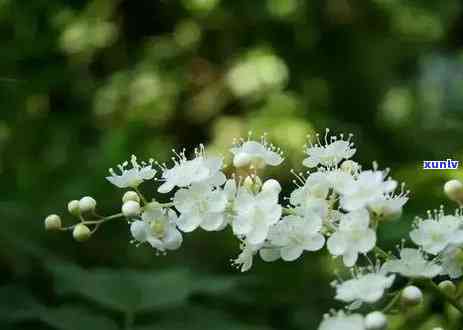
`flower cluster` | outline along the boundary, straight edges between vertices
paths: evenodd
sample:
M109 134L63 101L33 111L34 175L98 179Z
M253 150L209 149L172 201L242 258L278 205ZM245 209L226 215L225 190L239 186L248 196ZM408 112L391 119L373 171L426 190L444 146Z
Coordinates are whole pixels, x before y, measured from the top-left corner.
M327 130L323 138L318 135L303 148L306 156L302 163L305 170L298 172L292 171L294 187L287 198L280 196L283 187L274 178L263 178L263 169L268 166L279 166L284 160L281 150L269 143L264 135L259 141L251 138L236 140L230 150L233 157L232 166L225 169L223 157L209 155L201 144L189 157L186 151L174 152L172 163L138 162L135 156L118 167L118 172L110 168L107 180L116 187L127 190L123 195L120 213L104 217L97 214L95 200L88 196L68 203L68 212L78 219L78 224L63 228L59 215L49 215L44 222L47 230L71 230L76 240L83 241L91 237L103 222L118 218L125 219L129 225L129 231L137 245L148 244L160 253L181 248L184 234L197 230L214 231L230 230L236 238L241 250L232 263L242 271L249 271L257 256L265 262L272 262L280 259L286 262L295 261L305 254L325 248L333 258L338 258L350 272L349 278L334 281L335 299L347 304L344 310L327 314L321 324L319 330L350 329L382 330L387 327L386 312L397 307L398 301L410 305L419 303L422 298L421 290L411 283L418 280L432 279L439 275L448 275L452 280L463 275L463 218L461 214L445 215L443 210L429 212L427 219L417 219L409 237L419 248L407 248L402 246L397 257L377 247L377 229L382 223L398 219L408 198L408 191L389 176L389 170L379 170L375 162L370 169L363 169L361 165L351 159L356 151L350 136L333 135ZM166 203L145 197L138 188L146 181L157 184L157 191ZM446 290L444 294L455 307L463 309L451 296L453 282L445 281L431 287L437 290ZM446 192L452 200L462 200L463 184L454 183L446 185ZM397 276L407 277L411 282L405 287L396 289L394 282ZM370 304L374 309L365 316L352 312L364 304ZM392 290L393 297L388 304L386 292ZM384 304L383 313L376 308Z

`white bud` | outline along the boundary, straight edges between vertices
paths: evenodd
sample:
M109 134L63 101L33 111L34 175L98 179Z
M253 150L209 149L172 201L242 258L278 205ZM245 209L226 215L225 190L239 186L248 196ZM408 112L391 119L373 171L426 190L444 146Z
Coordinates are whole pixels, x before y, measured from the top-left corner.
M444 280L438 284L439 289L448 295L453 297L455 295L456 291L456 287L454 283L452 281L448 280Z
M140 198L138 194L134 191L128 191L123 195L122 199L123 203L126 203L128 201L134 201L139 203L140 202Z
M82 224L78 224L74 227L73 232L73 236L75 240L79 242L83 242L87 240L91 237L91 232L89 228L86 225Z
M49 231L58 230L62 227L61 219L58 215L54 214L51 215L47 216L44 223L45 227L45 229Z
M375 311L366 315L365 320L365 326L367 330L382 330L386 329L387 325L387 319L385 315L381 312L379 311Z
M238 168L243 167L249 166L252 160L252 156L246 153L239 153L233 157L233 165Z
M79 216L80 212L79 200L73 200L69 202L67 206L68 208L69 213L75 216Z
M463 184L458 180L450 180L445 183L444 187L444 191L445 193L451 200L459 202L463 201Z
M133 217L139 215L141 208L139 203L134 201L128 201L124 203L122 207L122 212L125 217Z
M85 196L79 200L79 207L81 212L90 212L95 210L96 206L97 203L95 199L89 196Z
M423 299L423 294L421 290L418 287L414 286L408 286L402 290L401 298L402 302L406 305L412 306L417 305L421 303Z
M273 179L269 179L265 181L262 186L262 191L266 192L267 191L269 192L280 193L282 189L280 184L277 180Z

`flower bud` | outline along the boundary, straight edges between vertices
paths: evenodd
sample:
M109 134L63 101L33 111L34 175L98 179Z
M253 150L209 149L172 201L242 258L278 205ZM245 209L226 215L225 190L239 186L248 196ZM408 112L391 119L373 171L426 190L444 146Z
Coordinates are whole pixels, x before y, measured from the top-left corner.
M452 297L455 295L456 291L456 287L454 283L452 281L448 280L444 280L438 284L439 289L448 295Z
M45 229L49 231L58 230L62 227L61 219L58 215L54 214L51 215L47 216L44 223L45 225Z
M75 216L79 216L80 212L79 200L73 200L69 202L67 206L68 208L68 212L73 215Z
M128 201L124 203L122 207L122 212L125 217L133 217L139 215L141 208L139 203L134 201Z
M73 237L76 241L81 242L83 242L87 240L91 237L91 232L89 228L85 225L80 223L75 226L73 230Z
M123 203L126 203L128 201L133 201L138 203L140 202L140 198L138 194L134 191L128 191L123 195L122 199Z
M243 167L249 166L252 160L252 156L246 153L239 153L234 157L233 161L233 165L238 168Z
M90 212L95 210L97 202L96 204L96 200L89 196L87 196L82 198L81 198L79 202L79 207L81 212Z
M445 183L444 187L444 191L448 198L454 201L458 202L462 202L463 200L463 184L458 180L450 180Z
M401 300L404 305L413 306L417 305L421 303L423 299L423 295L421 290L418 287L414 286L407 286L407 287L403 289L401 296Z
M281 192L282 189L280 184L277 180L273 179L269 179L265 181L262 186L262 191L265 191L277 193L277 194Z
M375 311L366 315L365 320L365 326L367 330L382 330L386 329L387 325L387 319L385 315L381 312L379 311Z

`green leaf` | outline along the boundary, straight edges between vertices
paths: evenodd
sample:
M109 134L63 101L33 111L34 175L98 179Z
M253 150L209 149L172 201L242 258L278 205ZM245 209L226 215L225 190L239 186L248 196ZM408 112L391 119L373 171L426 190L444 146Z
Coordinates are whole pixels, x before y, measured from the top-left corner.
M0 300L0 319L5 323L10 323L19 322L37 319L43 311L43 306L24 288L14 285L9 286L0 287L0 297L4 298Z
M232 288L235 283L235 279L229 277L195 276L185 269L171 269L153 272L128 270L96 269L88 272L74 265L57 264L49 267L55 281L56 292L60 295L77 295L97 303L107 308L121 312L137 313L179 306L185 303L192 294L200 292L211 294L221 293Z
M234 330L269 330L269 327L247 324L235 319L220 311L201 307L191 307L176 312L175 315L170 314L155 324L137 327L133 330L150 330L154 329L159 330L215 330L219 329Z
M62 306L55 308L48 308L44 310L40 317L41 321L54 328L60 330L93 329L118 330L117 324L112 320L98 313L79 306Z

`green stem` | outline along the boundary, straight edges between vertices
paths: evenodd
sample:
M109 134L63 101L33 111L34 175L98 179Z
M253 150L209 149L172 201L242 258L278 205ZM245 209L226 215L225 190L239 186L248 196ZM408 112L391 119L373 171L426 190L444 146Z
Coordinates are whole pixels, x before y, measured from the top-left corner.
M382 311L386 314L386 313L390 312L399 300L401 295L401 291L402 293L401 289L400 291L396 293L389 303L384 307Z
M102 224L108 221L119 218L123 217L125 216L121 213L118 213L113 215L105 217L99 220L87 220L83 219L80 223L86 225L96 225L97 227ZM75 227L75 225L71 225L71 226L61 228L60 230L64 231L71 230Z
M402 292L402 290L399 290L394 296L388 304L383 308L383 312L386 313L390 311L396 304L399 300L401 296ZM414 282L411 280L404 286L406 287L412 284Z
M379 247L377 246L375 246L374 251L377 254L381 256L387 260L388 259L390 259L390 255L385 251Z
M148 204L148 201L147 200L138 188L139 187L134 187L134 189L140 197L143 203L144 204Z

